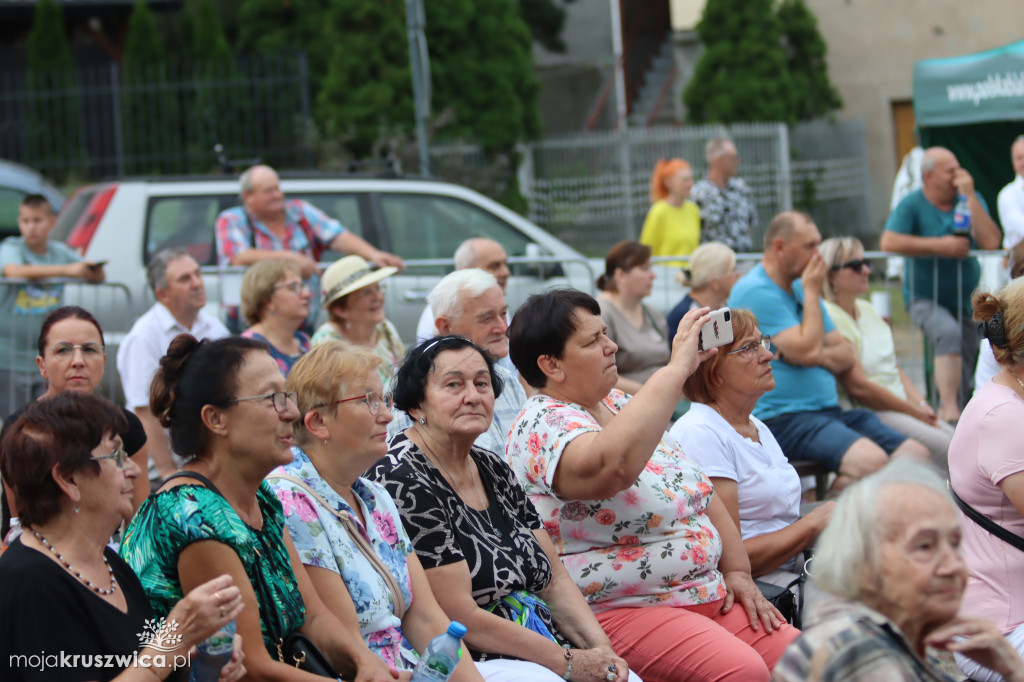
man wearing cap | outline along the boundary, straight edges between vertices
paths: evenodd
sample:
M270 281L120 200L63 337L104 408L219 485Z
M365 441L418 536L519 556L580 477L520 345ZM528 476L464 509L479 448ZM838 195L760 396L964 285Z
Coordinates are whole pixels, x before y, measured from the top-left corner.
M348 345L361 346L370 349L385 361L378 371L383 384L387 385L395 367L404 355L404 345L392 323L386 319L384 310L385 296L379 283L397 272L397 268L388 266L374 270L362 257L352 255L340 259L325 270L322 279L323 284L322 299L329 320L321 326L312 337L313 345L329 340L338 340Z
M327 249L361 256L377 266L405 267L402 259L393 254L379 250L309 203L301 200L286 201L276 172L267 165L256 165L243 172L240 179L242 205L223 211L217 218L215 229L218 263L223 266L247 266L270 258L284 258L296 262L311 291L318 291L315 277L320 254Z
M116 362L124 393L126 407L135 412L145 430L149 447L151 481L159 481L178 470L165 430L149 409L149 392L152 379L171 341L180 334L189 334L200 340L223 338L230 333L220 321L202 310L206 303L205 288L198 263L183 249L166 249L157 253L147 266L147 280L157 302L136 321L119 346Z
M502 290L495 276L478 268L456 270L443 278L429 294L428 300L431 307L436 313L434 324L439 335L458 335L469 339L482 348L495 361L508 357L507 308ZM503 383L501 394L495 399L493 419L489 428L476 439L475 445L503 456L508 435L527 397L523 387L515 374L496 362L494 371ZM388 435L394 435L409 427L412 423L406 414L398 413L388 427Z

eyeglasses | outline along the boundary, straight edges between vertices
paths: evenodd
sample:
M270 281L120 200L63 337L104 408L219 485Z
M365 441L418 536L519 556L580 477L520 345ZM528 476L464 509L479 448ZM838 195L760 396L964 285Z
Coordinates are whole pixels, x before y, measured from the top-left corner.
M297 405L297 391L286 392L277 391L259 395L233 399L228 401L229 404L233 404L247 401L267 399L271 399L274 408L279 414L283 413L287 410L288 400Z
M280 289L289 289L293 294L299 295L303 290L307 289L306 285L300 281L297 281L284 284L277 285L273 288L275 292Z
M76 350L80 350L85 358L95 358L101 356L104 352L104 346L100 344L90 342L85 344L72 344L65 342L61 342L52 347L51 352L57 357L61 359L71 359Z
M862 273L865 267L869 266L869 261L865 258L852 260L839 265L832 266L830 270L834 272L844 269L850 269L858 273Z
M111 454L91 457L90 460L97 461L109 459L114 459L118 469L125 469L128 458L126 451L122 448L119 448Z
M373 391L364 395L344 399L335 401L322 405L318 405L314 407L323 407L340 404L353 401L362 400L366 405L371 415L376 416L379 412L382 403L390 413L393 409L393 397L391 393L387 393L382 396Z
M727 355L742 353L748 358L756 357L757 353L761 348L767 350L776 356L776 347L771 341L770 334L762 337L759 341L749 343L742 347L725 353Z

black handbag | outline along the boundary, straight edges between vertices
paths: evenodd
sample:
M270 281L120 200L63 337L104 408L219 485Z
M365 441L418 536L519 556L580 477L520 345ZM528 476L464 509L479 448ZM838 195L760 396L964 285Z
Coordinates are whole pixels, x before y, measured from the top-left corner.
M317 675L338 680L340 676L324 653L306 636L298 632L293 632L278 645L278 652L279 660L307 672Z
M795 596L788 586L780 586L760 580L754 579L756 585L767 600L781 612L786 621L798 628L800 627L800 615L797 606L797 600Z

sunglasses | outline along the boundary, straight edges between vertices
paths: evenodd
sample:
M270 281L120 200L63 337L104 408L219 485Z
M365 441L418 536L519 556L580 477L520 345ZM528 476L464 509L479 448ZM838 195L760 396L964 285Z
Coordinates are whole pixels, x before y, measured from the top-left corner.
M865 258L861 258L863 259L851 260L839 265L832 266L830 270L834 272L844 269L850 269L858 273L862 273L865 267L869 267L869 261Z

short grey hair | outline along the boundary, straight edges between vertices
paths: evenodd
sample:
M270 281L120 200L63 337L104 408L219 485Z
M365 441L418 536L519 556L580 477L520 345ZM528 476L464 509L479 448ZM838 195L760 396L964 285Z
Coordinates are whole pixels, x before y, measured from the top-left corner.
M724 152L726 145L730 144L734 144L730 138L726 137L715 137L709 139L705 145L705 161L709 164Z
M485 242L492 242L501 246L500 243L488 238L475 237L465 240L457 249L453 257L454 263L456 270L479 267L477 249L478 246Z
M240 191L241 197L253 190L253 174L259 169L265 168L274 172L273 168L265 164L257 164L247 168L239 177Z
M725 274L735 267L737 260L735 252L726 244L719 242L708 242L701 245L691 254L686 282L694 290L700 290L712 281Z
M835 293L830 283L828 275L832 268L837 267L848 261L853 253L858 250L865 252L862 242L856 237L849 236L829 238L819 245L819 251L828 269L822 288L822 294L827 301L835 301Z
M887 516L885 493L888 488L898 485L914 485L933 491L952 505L946 482L933 466L903 456L894 460L879 471L850 485L841 495L825 529L818 538L809 571L816 583L825 591L844 599L854 601L861 600L866 576L877 575L880 570L879 544L886 535L893 519Z
M147 265L146 272L148 285L155 294L158 289L166 288L168 284L166 277L166 272L168 267L171 262L181 257L192 256L185 248L166 248L156 253Z
M435 318L442 316L453 318L458 317L463 312L463 300L476 298L491 288L499 286L495 277L490 273L478 268L467 268L451 273L438 282L428 296L428 302L433 312Z

